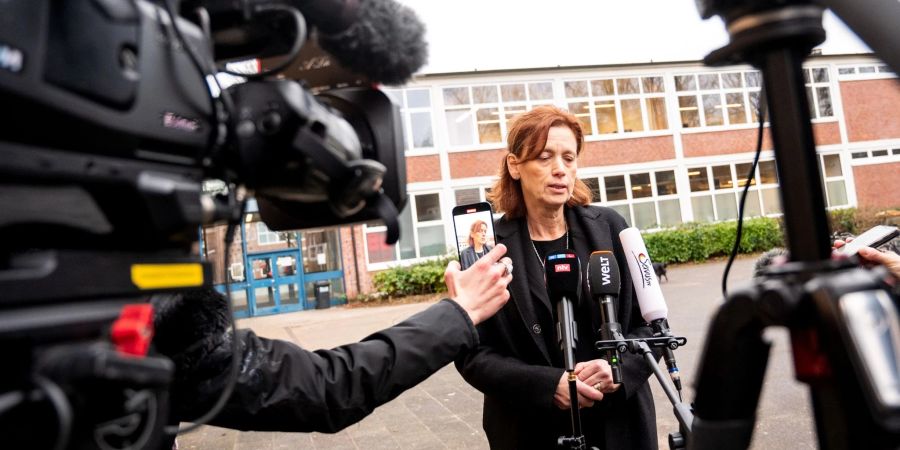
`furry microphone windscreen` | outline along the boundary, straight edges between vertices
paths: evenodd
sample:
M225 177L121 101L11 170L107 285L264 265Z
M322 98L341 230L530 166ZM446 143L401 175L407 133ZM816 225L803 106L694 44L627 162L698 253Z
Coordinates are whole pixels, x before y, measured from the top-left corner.
M390 85L399 85L404 83L427 62L427 44L424 39L425 27L413 10L392 0L361 0L357 13L357 20L347 29L339 33L331 35L322 33L318 37L319 44L339 61L346 68L366 76L372 81Z

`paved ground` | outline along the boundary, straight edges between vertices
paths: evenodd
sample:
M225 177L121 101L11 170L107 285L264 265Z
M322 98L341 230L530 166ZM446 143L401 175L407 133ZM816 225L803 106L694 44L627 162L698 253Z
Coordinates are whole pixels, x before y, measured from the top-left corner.
M238 450L273 449L488 449L481 425L481 394L464 382L453 367L449 365L416 387L406 392L359 423L333 435L323 434L238 432L214 427L204 427L193 433L179 437L179 448L184 449L233 449ZM773 329L769 336L774 344L759 408L757 425L752 445L753 449L795 449L816 448L816 441L807 392L793 377L787 332ZM308 349L328 348L361 339L372 332L391 325L428 306L424 303L373 308L315 310L239 321L239 327L253 329L262 336L291 340ZM670 323L675 333L687 337L689 344L676 353L685 383L685 399L692 399L694 375L709 320L720 300L720 283L724 262L685 266L669 267L669 281L661 283L670 309ZM657 407L658 435L661 449L667 448L667 433L677 430L677 422L671 411L670 404L655 380L651 380ZM749 279L753 258L738 259L732 270L730 287Z

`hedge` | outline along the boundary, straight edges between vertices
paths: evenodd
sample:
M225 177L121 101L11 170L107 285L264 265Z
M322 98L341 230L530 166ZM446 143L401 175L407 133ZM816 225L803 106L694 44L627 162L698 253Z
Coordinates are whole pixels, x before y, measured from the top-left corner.
M736 234L737 222L732 221L723 223L705 224L690 223L674 229L645 234L644 237L648 251L655 262L673 262L704 261L713 256L727 255L731 252ZM741 243L738 252L745 253L765 251L777 246L783 245L783 237L779 220L771 218L744 219Z
M391 268L375 274L373 278L373 286L377 291L392 297L410 295L435 293L445 291L444 272L451 257L447 256L434 260L427 261L408 266L400 266Z

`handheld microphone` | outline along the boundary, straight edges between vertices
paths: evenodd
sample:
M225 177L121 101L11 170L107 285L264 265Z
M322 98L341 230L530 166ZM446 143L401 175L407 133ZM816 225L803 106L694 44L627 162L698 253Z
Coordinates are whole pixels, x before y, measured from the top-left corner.
M621 279L617 263L614 254L608 250L594 251L590 257L587 268L589 289L593 299L599 303L602 323L600 330L602 340L609 341L619 341L615 349L607 351L607 359L610 365L614 383L618 384L622 382L622 375L620 363L621 354L627 350L620 325L617 321L617 315L614 301L618 297L621 284Z
M642 316L652 326L655 336L671 336L667 320L668 309L643 239L637 228L631 227L620 232L619 237L628 262L628 267L637 296ZM678 391L682 389L679 370L672 349L666 345L664 349L664 358L672 380Z
M556 304L557 318L557 334L561 350L563 353L566 370L570 372L574 371L575 361L574 353L577 337L577 331L572 302L576 303L580 300L581 278L580 263L574 251L567 249L547 255L544 266L548 294L552 303Z

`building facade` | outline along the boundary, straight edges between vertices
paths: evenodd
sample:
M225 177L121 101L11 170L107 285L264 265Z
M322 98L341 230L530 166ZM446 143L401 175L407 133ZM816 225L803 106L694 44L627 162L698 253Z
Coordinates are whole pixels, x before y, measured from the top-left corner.
M447 253L456 246L450 211L456 205L485 200L505 152L505 136L515 116L538 105L553 104L576 114L585 130L585 145L579 160L578 176L592 189L595 202L618 210L630 224L649 232L689 222L711 222L737 219L738 200L755 153L758 123L757 108L761 93L761 75L749 66L709 68L698 62L686 62L421 75L404 87L386 90L401 108L404 124L409 203L400 216L401 241L392 247L384 244L385 228L379 225L358 225L333 231L339 242L343 293L351 297L370 291L372 274L393 266L410 264ZM803 66L826 201L829 208L855 207L880 210L900 206L900 82L887 66L867 55L814 56ZM771 140L767 125L760 162L751 184L745 217L780 215L781 211Z

